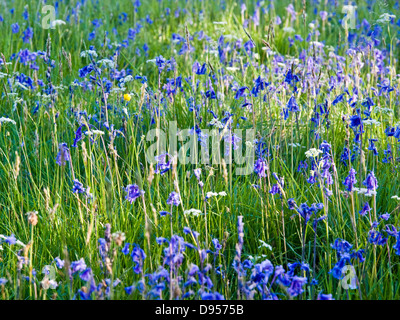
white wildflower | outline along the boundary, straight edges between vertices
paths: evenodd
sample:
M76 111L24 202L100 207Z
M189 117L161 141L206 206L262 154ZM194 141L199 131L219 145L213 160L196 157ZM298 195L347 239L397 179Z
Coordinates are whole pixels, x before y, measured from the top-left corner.
M99 60L97 63L105 66L111 69L113 69L115 66L114 62L112 60L108 59L101 59L103 60Z
M15 125L16 125L16 122L13 120L9 118L1 117L0 120L0 124L7 123L11 123Z
M367 196L372 196L377 194L378 193L374 190L369 190L365 188L358 188L354 187L353 190L357 192L359 194L361 194Z
M309 149L309 150L305 152L305 154L307 157L308 158L313 157L313 158L317 157L320 153L323 153L323 151L319 149L313 148Z
M195 209L191 208L193 209L185 210L184 213L185 215L189 215L198 216L203 213L199 210Z
M51 28L55 28L57 26L61 25L65 25L66 23L65 21L61 20L55 20L51 22L50 25Z
M283 31L289 33L294 33L295 31L295 29L291 27L287 27L283 28Z
M395 15L387 14L389 13L385 13L381 15L377 21L377 23L387 24L388 23L393 19L397 18L396 17Z
M92 50L84 50L86 51L82 51L80 55L80 56L85 58L89 56L92 56L93 58L97 58L97 56L98 56L96 51Z
M272 247L268 244L262 240L260 238L259 241L261 244L259 247L260 248L264 247L272 251Z
M367 125L371 125L378 126L381 124L380 122L374 119L369 119L371 120L363 120L363 124Z

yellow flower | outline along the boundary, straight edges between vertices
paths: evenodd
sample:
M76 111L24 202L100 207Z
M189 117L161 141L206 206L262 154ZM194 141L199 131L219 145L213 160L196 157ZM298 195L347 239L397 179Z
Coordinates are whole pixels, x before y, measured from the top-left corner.
M125 101L128 101L128 103L131 99L131 95L129 94L124 94L124 96L123 96Z

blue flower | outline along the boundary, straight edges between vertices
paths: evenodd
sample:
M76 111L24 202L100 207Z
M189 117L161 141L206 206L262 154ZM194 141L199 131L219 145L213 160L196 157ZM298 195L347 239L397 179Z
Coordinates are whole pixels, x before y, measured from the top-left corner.
M363 207L361 211L359 211L359 212L361 216L365 216L366 214L372 210L370 207L368 202L366 202Z
M88 268L86 269L80 273L79 277L84 281L86 282L90 280L92 277L92 272L91 268Z
M170 205L179 206L180 202L180 198L178 193L176 192L171 192L168 198L166 203Z
M12 31L12 33L16 34L17 33L20 31L20 27L19 27L18 23L15 23L11 25Z
M135 184L130 184L125 188L125 192L127 192L127 194L125 198L126 199L132 204L136 199L144 194L144 191L139 189L139 186Z
M9 235L11 236L7 236L4 238L4 242L10 245L12 245L16 244L17 240L18 239L16 239L14 234Z
M257 173L260 178L265 177L266 177L267 164L265 160L262 158L260 158L255 162L254 167L254 172Z
M81 271L81 272L85 271L87 267L85 262L83 258L80 259L80 260L72 262L71 265L71 269L72 273L75 273Z
M322 292L318 294L318 296L317 300L335 300L332 296L332 294L323 294Z
M130 251L130 243L125 243L125 245L122 249L121 251L124 255L128 255Z
M73 193L85 193L86 191L86 190L83 186L83 184L76 179L74 179L73 182L74 184L72 190Z
M356 172L352 167L349 171L349 175L348 175L343 183L345 185L345 189L350 192L351 192L354 190L354 186L357 182L356 176Z
M378 187L378 182L372 170L367 176L364 182L363 181L363 185L367 187L368 192L367 195L371 195L370 194L371 191L375 191Z
M304 291L303 286L307 283L307 279L306 277L302 277L294 276L292 280L291 284L287 291L288 292L290 296L295 297L298 295L302 294Z
M57 263L56 264L57 268L62 269L64 267L65 263L65 261L60 259L61 258L57 257L53 260Z
M60 166L65 166L67 161L69 161L71 160L69 151L68 147L66 143L60 143L59 146L59 151L56 157L56 163Z
M72 147L77 147L77 142L78 142L83 139L82 132L82 130L83 126L79 126L79 127L76 132L75 135L75 137Z
M131 256L132 260L134 263L133 271L137 274L141 273L143 270L143 266L146 255L143 249L142 249L137 245L136 244L132 250Z
M29 43L29 41L33 36L33 29L30 27L28 27L23 33L23 42L25 43Z

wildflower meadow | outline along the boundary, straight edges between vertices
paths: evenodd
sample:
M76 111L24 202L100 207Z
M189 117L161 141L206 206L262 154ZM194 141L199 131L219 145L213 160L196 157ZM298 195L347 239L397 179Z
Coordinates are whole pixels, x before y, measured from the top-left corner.
M400 1L396 0L278 0L251 1L215 0L77 0L41 1L0 0L0 300L400 300Z

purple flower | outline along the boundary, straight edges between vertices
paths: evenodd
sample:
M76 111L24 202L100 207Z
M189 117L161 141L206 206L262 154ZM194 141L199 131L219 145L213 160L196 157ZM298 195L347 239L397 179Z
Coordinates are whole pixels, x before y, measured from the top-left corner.
M65 261L60 259L61 258L57 257L53 260L56 262L56 266L60 269L62 269L64 267Z
M304 292L303 286L307 283L307 279L306 277L302 277L294 276L291 283L290 287L288 288L288 292L290 296L295 297L300 294Z
M12 29L12 33L16 34L17 33L20 31L20 27L19 27L18 23L15 23L11 25Z
M75 134L75 137L72 147L77 147L77 142L78 142L83 139L82 132L82 127L84 126L80 126L77 130Z
M92 272L91 268L88 268L86 269L79 274L81 275L79 275L82 280L86 282L90 280L92 276Z
M87 267L85 262L83 258L80 259L80 260L72 262L71 265L72 274L73 273L75 273L79 271L85 271Z
M299 105L298 105L294 96L292 96L289 100L287 104L287 109L292 112L299 112L300 110Z
M386 221L389 220L390 216L390 214L388 213L386 213L381 215L380 214L379 219L382 219Z
M143 270L143 266L146 255L144 251L137 245L136 244L132 250L131 256L132 260L134 263L133 271L137 274L141 273Z
M126 187L125 190L127 193L126 197L124 198L126 199L132 204L136 199L144 194L144 191L139 189L139 186L135 184L131 184Z
M83 186L83 184L76 179L74 179L73 182L74 184L72 190L73 193L85 193L86 191L86 190Z
M367 176L364 182L363 181L363 185L367 187L368 191L368 194L366 195L369 195L371 191L375 191L378 187L378 182L372 170Z
M33 36L33 29L30 27L28 27L23 33L23 42L25 43L29 43L29 41Z
M59 151L56 157L56 163L60 166L65 166L67 161L71 161L69 149L66 143L64 143L64 142L59 144Z
M328 13L325 11L321 11L320 14L321 20L324 21L327 19Z
M201 173L201 169L199 168L195 169L194 170L194 174L197 179L200 180Z
M4 238L4 242L10 245L12 245L16 244L17 239L16 239L14 234L12 234L9 236Z
M366 214L372 210L370 207L368 202L366 202L363 207L361 211L359 211L359 212L361 216L365 216Z
M224 300L224 296L217 292L211 293L213 292L207 293L208 292L203 292L201 295L201 299L204 300Z
M354 188L354 186L357 182L356 176L356 172L352 167L349 171L349 175L348 175L343 183L345 185L345 189L350 192L352 192Z
M320 293L319 294L317 300L335 300L332 296L332 294L323 294L322 292Z
M124 247L124 249L123 247L121 251L124 255L128 255L130 251L130 243L126 243Z
M259 158L254 165L254 172L257 173L260 178L262 177L266 177L266 173L265 172L267 168L267 163L262 159L264 158Z
M172 205L179 206L180 202L180 198L178 193L176 192L171 192L168 198L166 203L170 205Z
M396 243L393 247L395 250L395 254L400 256L400 230L397 234L396 238L397 242Z

